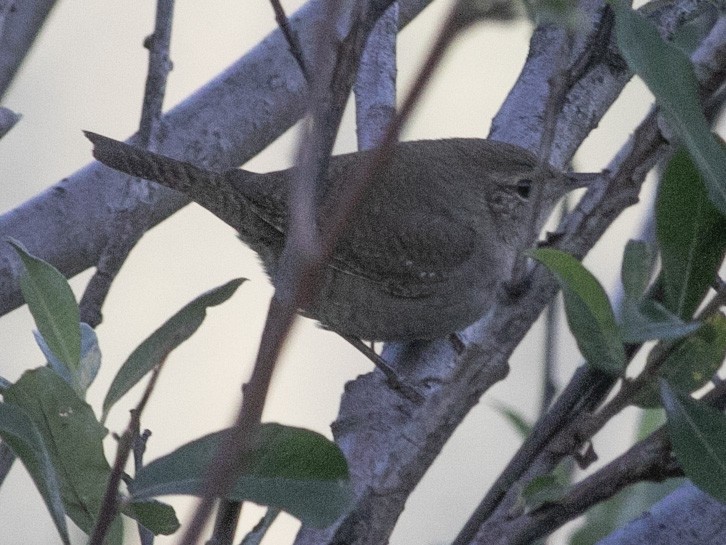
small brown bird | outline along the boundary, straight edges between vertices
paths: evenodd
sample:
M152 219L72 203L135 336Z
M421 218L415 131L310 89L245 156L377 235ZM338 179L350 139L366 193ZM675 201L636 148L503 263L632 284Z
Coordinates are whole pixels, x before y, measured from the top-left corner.
M432 339L458 331L481 317L492 303L497 286L509 278L517 252L533 244L532 219L538 233L558 200L569 191L584 185L582 176L568 176L551 167L542 168L533 154L516 146L488 139L456 139L403 142L396 145L387 169L370 184L333 251L332 258L324 271L319 296L302 313L318 320L324 326L345 335L376 341ZM180 191L238 230L242 240L258 253L273 284L287 229L289 193L293 169L260 174L238 169L215 173L86 131L94 146L94 158L115 169ZM350 178L363 174L370 151L332 156L322 198L339 193ZM539 199L531 199L538 187Z

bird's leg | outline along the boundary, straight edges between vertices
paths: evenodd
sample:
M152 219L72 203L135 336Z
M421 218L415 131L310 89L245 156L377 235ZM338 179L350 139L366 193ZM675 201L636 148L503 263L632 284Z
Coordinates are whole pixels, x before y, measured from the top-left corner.
M457 355L461 355L465 350L466 346L460 335L456 332L452 332L449 336L449 341L457 354Z
M422 403L424 399L423 395L414 388L403 381L399 378L395 370L378 354L374 351L372 347L363 342L360 338L342 334L339 334L346 340L370 360L371 360L378 369L385 375L388 385L394 390L399 392L409 400L417 404Z

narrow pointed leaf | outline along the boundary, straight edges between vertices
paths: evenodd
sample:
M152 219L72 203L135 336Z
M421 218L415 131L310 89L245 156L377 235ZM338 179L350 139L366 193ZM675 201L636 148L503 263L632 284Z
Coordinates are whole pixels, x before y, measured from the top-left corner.
M698 172L686 150L680 150L671 159L664 173L658 192L656 203L656 219L657 235L662 264L662 275L665 294L664 304L671 311L683 319L690 319L715 279L726 252L726 220L709 201Z
M11 403L0 403L0 436L10 447L23 464L32 478L48 509L64 545L70 545L64 510L60 492L60 486L51 460L40 433L34 424L21 408Z
M626 299L623 309L623 317L621 323L621 329L624 342L629 343L640 343L652 340L672 340L682 338L698 330L701 325L699 322L685 322L655 301L647 299L638 304Z
M644 241L631 240L626 244L621 271L621 279L623 286L625 297L634 301L640 301L644 294L649 282L653 265L653 252Z
M40 333L55 356L71 369L76 368L79 364L81 348L80 317L78 305L65 277L50 264L29 254L22 244L14 239L8 238L8 242L17 252L25 268L25 273L20 278L21 291Z
M628 64L643 80L654 95L658 104L666 114L670 126L688 150L703 176L710 201L726 216L726 151L715 138L702 111L698 95L698 85L690 59L676 46L663 40L653 24L620 0L610 0L616 14L616 35L619 47Z
M568 324L577 342L579 349L589 364L611 374L620 374L625 367L626 359L620 330L616 323L612 308L603 288L590 272L585 269L580 262L570 255L555 249L542 248L528 251L528 255L544 264L555 276L562 287Z
M668 420L667 426L675 454L686 475L697 486L721 502L726 502L726 415L711 407L671 388L665 380L661 380L660 385L661 396Z
M97 421L90 406L78 397L69 385L49 368L45 367L25 372L20 379L4 392L5 400L22 408L39 431L48 452L60 484L60 490L66 513L86 533L91 532L104 493L110 470L104 454L102 443L106 430Z
M237 501L249 501L282 509L309 525L320 527L333 523L347 508L352 498L345 459L337 446L321 435L308 430L275 424L263 424L260 431L260 441L250 455L246 470L239 476L228 498ZM200 494L208 468L225 432L217 432L188 443L169 454L146 465L138 474L128 488L136 500L168 494Z
M137 347L122 366L115 377L104 400L103 407L102 422L104 421L111 407L149 372L166 358L169 354L196 331L206 316L206 311L208 307L220 305L232 296L244 279L235 279L203 294L187 304Z

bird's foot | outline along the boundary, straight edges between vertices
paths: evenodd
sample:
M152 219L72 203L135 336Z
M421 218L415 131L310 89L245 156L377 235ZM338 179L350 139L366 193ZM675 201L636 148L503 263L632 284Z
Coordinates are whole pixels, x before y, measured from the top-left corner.
M398 392L410 401L416 404L421 404L424 400L424 396L415 388L399 378L395 370L377 353L373 350L372 346L367 345L359 338L342 334L340 335L370 360L374 363L374 364L384 375L388 384L394 391Z

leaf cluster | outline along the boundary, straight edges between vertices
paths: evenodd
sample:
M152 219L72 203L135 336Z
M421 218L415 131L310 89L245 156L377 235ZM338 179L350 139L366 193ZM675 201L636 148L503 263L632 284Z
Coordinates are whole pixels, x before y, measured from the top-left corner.
M19 282L38 329L34 334L48 365L26 371L16 383L5 381L0 406L0 435L29 472L48 509L64 545L70 543L65 516L90 535L101 519L105 519L107 542L118 545L124 541L120 513L129 517L154 534L173 534L180 526L172 507L154 498L169 494L200 494L207 467L221 436L228 432L222 431L191 441L173 452L141 467L137 466L134 477L124 474L125 490L111 490L120 508L109 513L104 500L113 472L122 470L108 463L102 443L110 437L103 424L110 410L131 388L152 372L157 374L171 352L200 328L209 308L227 302L244 280L238 278L199 296L176 313L138 346L121 366L105 396L100 420L84 398L101 365L101 354L94 330L79 321L78 305L65 278L55 268L27 252L21 243L12 239L7 242L14 247L25 268ZM277 511L284 510L311 526L324 526L336 519L351 501L347 465L337 445L311 430L264 423L254 450L249 455L250 463L239 469L229 500L252 501Z
M713 380L718 382L717 371L722 368L726 354L726 317L719 309L726 295L717 275L726 251L726 218L712 202L701 173L687 151L682 148L673 156L663 174L656 202L657 250L660 257L660 270L654 278L656 252L642 241L629 241L624 250L621 273L622 299L618 317L600 282L577 260L564 252L549 248L530 250L529 255L550 269L561 285L569 328L588 364L621 380L620 390L603 413L611 414L630 404L644 408L664 407L672 448L684 473L699 487L721 501L726 501L726 451L725 447L726 417L723 412L692 396ZM626 376L632 357L648 341L658 341L650 349L645 367L633 377ZM555 490L538 480L529 486L533 499ZM713 286L717 292L708 298Z

